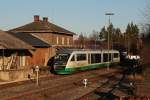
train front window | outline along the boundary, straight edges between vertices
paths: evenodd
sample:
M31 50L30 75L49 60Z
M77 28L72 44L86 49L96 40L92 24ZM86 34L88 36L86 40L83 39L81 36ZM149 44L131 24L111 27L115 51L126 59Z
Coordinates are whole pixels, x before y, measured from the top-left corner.
M70 54L58 54L60 55L56 56L56 61L63 61L67 62L69 58Z

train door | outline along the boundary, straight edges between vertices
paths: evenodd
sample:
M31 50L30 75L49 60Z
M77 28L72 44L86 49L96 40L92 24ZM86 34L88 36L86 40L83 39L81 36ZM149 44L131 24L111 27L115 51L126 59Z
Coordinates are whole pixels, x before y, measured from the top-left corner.
M112 53L109 53L109 62L112 62Z
M106 62L111 62L112 60L112 54L110 53L103 53L103 60L104 64Z
M91 56L91 64L101 63L101 53L92 53Z

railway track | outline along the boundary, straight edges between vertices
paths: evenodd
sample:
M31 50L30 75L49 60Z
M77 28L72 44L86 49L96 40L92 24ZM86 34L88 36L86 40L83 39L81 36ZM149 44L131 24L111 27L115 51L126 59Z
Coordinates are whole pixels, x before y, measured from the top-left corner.
M103 98L110 100L110 99L114 97L119 99L114 99L116 100L120 100L120 97L124 97L129 98L131 96L136 96L134 97L138 96L142 98L145 96L148 97L150 96L150 88L149 84L150 86L150 81L149 81L146 79L142 79L142 81L138 80L137 81L135 77L135 80L131 80L127 78L124 77L124 80L121 79L123 79L123 75L122 73L122 78L120 78L120 82L117 82L117 79L113 84L110 80L111 86L108 86L103 89L103 87L99 87L93 91L89 92L89 93L82 96L83 97L78 98L78 100L98 100L96 99L101 100ZM110 82L107 82L107 86L109 83ZM132 81L133 85L130 84Z
M35 86L35 84L29 84L25 86L23 85L21 85L17 87L12 87L9 89L4 89L0 91L0 95L1 99L6 100L27 100L25 99L31 100L34 98L41 100L50 99L56 99L63 98L66 100L74 99L75 99L79 98L93 90L97 88L101 82L103 82L107 81L107 78L117 73L117 71L113 69L112 68L109 72L104 69L98 69L100 70L95 70L83 72L67 76L62 76L54 78L49 79L49 81L46 77L46 80L42 79L41 83L40 81L40 86ZM82 80L86 77L89 81L88 88L84 88L84 85L82 84ZM66 97L68 98L64 98L65 97ZM111 75L108 75L109 74Z

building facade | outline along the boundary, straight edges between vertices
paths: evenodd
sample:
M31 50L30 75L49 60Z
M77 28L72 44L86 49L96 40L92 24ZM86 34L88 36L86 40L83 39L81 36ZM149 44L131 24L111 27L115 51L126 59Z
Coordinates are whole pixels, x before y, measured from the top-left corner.
M28 75L26 73L30 72L29 71L27 67L25 71L26 63L26 58L31 57L32 55L31 51L33 51L36 49L27 43L19 39L18 38L11 35L7 32L1 31L0 29L0 80L15 80L21 78L23 78Z
M27 78L29 74L33 74L33 69L35 66L39 66L41 68L49 65L48 64L48 63L51 58L51 57L55 56L58 49L59 48L72 47L73 45L73 35L75 35L75 33L69 31L61 27L49 22L47 17L44 17L41 21L38 15L35 15L34 18L33 22L30 23L10 30L6 32L0 30L0 79L3 80L15 80Z
M36 49L33 53L33 54L32 58L28 58L27 62L28 60L27 65L35 66L33 65L46 66L47 66L48 62L49 61L51 57L55 56L56 52L57 52L58 48L72 47L73 45L73 35L75 35L76 34L72 32L67 30L48 21L48 17L43 17L42 21L40 18L40 16L36 15L35 14L33 22L30 23L25 25L21 26L20 27L9 30L9 32L14 33L16 33L19 37L23 35L21 34L30 34L32 36L37 38L46 43L50 45L49 47L43 47L43 45L37 46L32 45L32 42L31 45ZM22 40L25 40L26 43L30 42L30 40L26 39L19 38Z

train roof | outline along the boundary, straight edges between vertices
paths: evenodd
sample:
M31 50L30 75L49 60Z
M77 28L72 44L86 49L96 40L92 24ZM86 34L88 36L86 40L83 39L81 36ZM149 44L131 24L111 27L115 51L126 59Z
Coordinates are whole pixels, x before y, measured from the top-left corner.
M108 52L108 50L111 54L111 52L118 53L120 52L116 50L109 50L101 49L103 50L98 49L94 50L96 49L60 49L58 52L58 54L62 53L60 54L64 53L71 54L73 52Z

